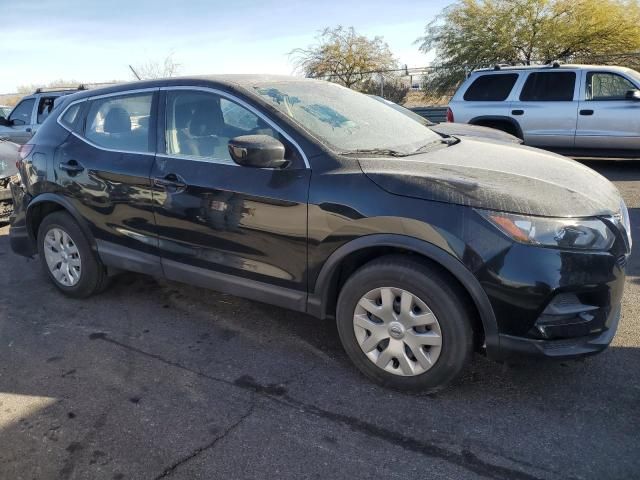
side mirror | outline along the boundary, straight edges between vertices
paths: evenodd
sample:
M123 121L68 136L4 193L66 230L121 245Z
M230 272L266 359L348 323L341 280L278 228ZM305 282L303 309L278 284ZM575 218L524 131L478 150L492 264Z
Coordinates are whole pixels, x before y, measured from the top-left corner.
M627 91L625 98L628 100L636 101L640 101L640 90L634 89L635 90L631 90Z
M8 120L9 125L12 126L21 126L26 125L26 123L25 121L21 119L15 118L16 119L12 119Z
M228 143L229 152L233 161L242 166L261 168L281 168L287 165L288 161L284 159L285 153L285 147L279 140L267 135L243 135L231 139Z

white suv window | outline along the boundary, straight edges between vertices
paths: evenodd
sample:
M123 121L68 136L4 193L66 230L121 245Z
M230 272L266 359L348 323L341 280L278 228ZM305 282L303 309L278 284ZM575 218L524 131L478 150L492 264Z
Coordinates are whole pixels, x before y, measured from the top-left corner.
M518 78L518 74L514 73L512 74L492 74L482 75L475 79L466 91L463 97L465 101L503 101L507 99Z
M37 123L39 124L43 123L45 119L49 116L49 113L53 110L54 102L57 97L44 97L44 96L39 99L37 114Z
M590 72L587 74L586 89L586 99L596 101L624 100L628 91L638 89L630 81L618 74L607 72Z
M576 72L534 72L529 74L521 92L520 97L520 101L573 101L576 78Z
M35 98L31 98L22 101L14 108L10 115L9 120L14 122L14 125L27 125L31 124L31 118L33 109L35 102Z

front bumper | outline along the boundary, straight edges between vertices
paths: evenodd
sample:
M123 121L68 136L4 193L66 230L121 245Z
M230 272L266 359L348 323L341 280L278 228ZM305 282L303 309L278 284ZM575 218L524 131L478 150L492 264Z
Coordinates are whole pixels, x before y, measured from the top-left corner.
M6 181L6 179L0 179L0 223L4 223L8 221L11 214L13 210L13 203L11 191L10 187L10 183L6 186L2 186L2 182Z
M14 253L24 256L30 257L36 254L36 245L27 228L26 213L26 205L28 201L28 197L21 186L17 183L10 183L14 207L9 219L10 223L9 237L10 241L10 246Z
M585 251L547 248L520 244L505 237L496 235L485 225L478 223L476 229L470 228L470 238L465 258L488 297L496 322L495 334L485 335L486 353L489 358L500 360L522 355L562 359L594 354L604 350L612 340L617 328L625 280L625 270L629 248L622 231L616 233L616 240L610 251Z
M586 336L554 340L545 340L499 334L499 348L493 351L491 357L495 360L506 360L510 358L526 356L533 357L543 357L557 359L568 359L600 353L608 347L616 333L621 313L620 304L613 311L608 320L607 328L599 333Z

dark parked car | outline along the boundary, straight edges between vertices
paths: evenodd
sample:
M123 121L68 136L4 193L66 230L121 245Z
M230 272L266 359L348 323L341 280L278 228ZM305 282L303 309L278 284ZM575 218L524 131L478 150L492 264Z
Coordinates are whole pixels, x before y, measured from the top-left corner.
M17 144L0 139L0 225L9 221L9 217L12 210L12 197L9 185L12 181L17 181L17 166L16 164L19 159L18 153L19 147Z
M468 138L443 138L425 126L367 96L320 80L261 76L224 76L146 81L67 96L21 152L21 186L12 187L16 205L9 234L14 252L28 256L39 254L44 269L56 287L69 296L85 297L104 289L108 277L122 268L203 286L327 318L336 318L342 344L357 367L371 379L393 388L435 390L444 386L462 370L475 348L498 360L514 354L567 358L599 352L607 346L616 332L631 240L627 209L614 186L589 168L557 155L515 145Z
M453 137L468 136L502 142L518 144L524 143L520 138L503 131L492 128L481 126L457 123L434 123L409 109L376 95L369 95L374 99L381 102L430 128L430 129L443 136L455 136Z

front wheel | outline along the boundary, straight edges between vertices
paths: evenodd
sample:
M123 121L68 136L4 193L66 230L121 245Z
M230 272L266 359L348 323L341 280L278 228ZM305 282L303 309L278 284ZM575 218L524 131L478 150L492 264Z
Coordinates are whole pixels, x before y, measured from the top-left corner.
M464 298L452 280L438 270L404 256L394 255L375 260L361 268L350 277L342 289L338 300L337 313L338 331L345 350L358 369L371 379L384 386L404 390L437 391L453 380L462 370L472 354L473 336L471 322Z

